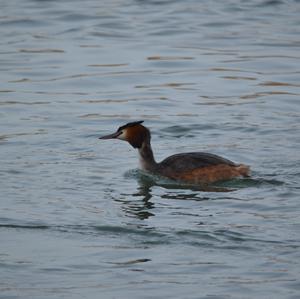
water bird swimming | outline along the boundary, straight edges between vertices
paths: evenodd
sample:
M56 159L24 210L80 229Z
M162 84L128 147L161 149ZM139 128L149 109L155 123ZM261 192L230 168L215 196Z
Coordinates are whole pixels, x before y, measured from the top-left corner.
M138 149L141 168L146 171L154 174L169 178L170 179L187 183L203 185L231 179L238 177L248 177L250 174L250 170L249 166L242 164L237 164L229 160L213 154L202 152L193 152L176 154L169 157L158 163L155 161L150 141L151 137L150 130L142 125L143 121L137 121L128 123L118 128L117 132L98 138L101 139L117 139L126 141L133 147Z

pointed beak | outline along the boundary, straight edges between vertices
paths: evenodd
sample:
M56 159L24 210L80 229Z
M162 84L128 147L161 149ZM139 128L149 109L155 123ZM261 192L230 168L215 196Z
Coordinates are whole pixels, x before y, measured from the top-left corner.
M115 132L115 133L107 135L106 135L98 138L101 139L114 139L118 137L121 133L122 132Z

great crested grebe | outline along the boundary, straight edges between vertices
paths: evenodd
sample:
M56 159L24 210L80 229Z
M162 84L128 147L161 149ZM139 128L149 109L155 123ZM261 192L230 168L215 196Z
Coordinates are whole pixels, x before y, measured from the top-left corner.
M143 170L175 180L195 184L208 184L231 179L237 177L245 177L249 176L250 170L248 166L241 164L236 164L229 160L213 154L201 152L180 153L171 156L158 163L155 161L150 142L151 136L149 129L140 124L144 122L142 121L128 123L118 128L118 129L115 133L98 138L101 139L119 139L129 142L133 147L138 149L139 153L141 167Z

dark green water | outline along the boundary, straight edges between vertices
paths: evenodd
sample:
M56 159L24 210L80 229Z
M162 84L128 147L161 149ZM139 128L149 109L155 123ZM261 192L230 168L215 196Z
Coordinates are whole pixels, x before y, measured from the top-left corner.
M297 299L300 295L300 170L300 105L300 41L300 1L124 1L12 1L1 2L0 19L0 248L0 298L118 298L261 299L278 298ZM157 161L177 152L204 151L221 155L234 161L251 165L254 174L250 179L230 181L206 190L192 186L181 185L139 172L137 152L124 142L97 140L99 136L109 133L128 121L143 120L151 130L154 151Z

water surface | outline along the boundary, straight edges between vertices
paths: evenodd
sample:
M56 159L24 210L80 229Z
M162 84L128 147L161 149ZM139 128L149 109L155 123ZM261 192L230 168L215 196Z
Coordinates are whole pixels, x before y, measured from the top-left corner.
M299 108L300 82L299 1L132 1L11 1L1 4L0 21L0 188L1 192L0 211L0 298L207 298L211 299L272 298L299 299L300 285L300 236ZM234 161L251 165L254 174L251 179L230 181L217 186L232 191L206 190L172 183L145 175L137 170L138 162L135 150L123 142L97 140L99 136L112 132L119 126L133 120L143 120L151 130L154 152L158 161L176 152L205 151L221 155Z

